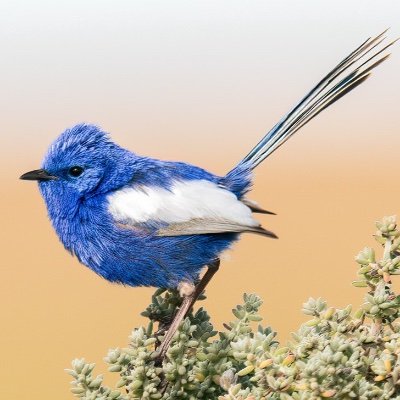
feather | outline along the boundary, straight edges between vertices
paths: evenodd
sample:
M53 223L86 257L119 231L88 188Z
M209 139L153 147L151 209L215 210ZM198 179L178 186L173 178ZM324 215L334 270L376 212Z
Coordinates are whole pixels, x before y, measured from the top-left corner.
M204 180L194 180L190 181L175 181L169 189L146 185L142 185L138 187L128 187L112 193L108 198L108 209L117 225L143 232L154 231L156 236L174 236L204 234L234 232L253 232L272 237L276 237L273 233L264 229L251 215L252 209L259 212L270 213L248 200L239 200L234 194L215 183Z
M267 210L262 208L258 203L245 197L243 197L240 199L242 203L249 207L252 212L254 213L258 213L272 215L276 215L276 213Z
M380 48L385 39L384 35L386 30L374 38L369 38L348 56L343 60L331 71L290 111L280 120L248 154L238 165L244 164L248 165L252 170L277 149L296 132L322 111L366 80L371 70L388 58L389 54L383 55L381 54L396 42L395 40Z
M248 226L239 224L228 220L216 219L193 219L186 222L171 224L156 231L156 236L171 236L192 235L216 233L236 232L237 233L248 232L261 234L271 238L277 238L277 236L272 232L265 229L260 226Z

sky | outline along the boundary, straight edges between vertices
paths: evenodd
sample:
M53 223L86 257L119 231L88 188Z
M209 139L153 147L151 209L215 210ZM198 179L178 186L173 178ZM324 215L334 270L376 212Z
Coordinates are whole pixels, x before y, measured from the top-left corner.
M22 173L39 167L48 145L66 128L84 120L101 126L120 144L137 153L162 159L187 161L222 175L231 169L296 101L336 64L364 40L390 27L389 38L400 36L400 5L398 1L220 1L24 1L1 1L0 6L0 41L1 185L0 207L3 224L0 243L2 252L0 289L2 324L0 339L2 349L0 398L69 400L69 378L64 371L75 356L98 363L97 373L106 371L102 360L109 348L126 346L130 331L145 321L139 314L149 302L153 289L120 287L106 282L81 265L64 250L47 219L45 207L35 184L17 180ZM399 142L400 47L395 44L391 58L378 68L367 82L311 122L257 169L253 193L249 196L278 215L260 217L265 226L279 235L278 242L246 234L224 257L221 268L211 284L205 304L218 328L231 317L231 309L241 301L242 292L257 292L264 300L262 314L284 342L304 319L299 310L308 297L324 297L332 306L361 305L364 291L350 286L356 275L355 255L366 245L373 245L374 222L385 215L399 214L398 155Z

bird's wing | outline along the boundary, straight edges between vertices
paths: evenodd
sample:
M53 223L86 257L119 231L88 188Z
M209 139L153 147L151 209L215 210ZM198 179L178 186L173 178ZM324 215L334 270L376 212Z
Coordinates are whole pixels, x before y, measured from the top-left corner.
M276 235L262 228L259 222L252 217L251 209L240 201L233 193L219 186L215 183L205 180L194 180L184 181L180 180L173 183L168 189L154 186L127 187L112 193L108 197L108 209L116 222L128 228L138 229L143 228L149 228L158 236L170 236L230 232L255 232L272 237Z
M192 219L186 222L180 223L174 223L162 228L158 229L157 236L175 236L199 234L235 232L249 232L256 233L271 237L276 238L275 234L259 226L244 226L237 223L221 219L210 219L206 218L202 219Z
M258 203L245 197L243 197L239 200L243 203L250 208L250 210L254 213L259 213L272 215L276 215L277 214L273 212L265 209L261 207Z

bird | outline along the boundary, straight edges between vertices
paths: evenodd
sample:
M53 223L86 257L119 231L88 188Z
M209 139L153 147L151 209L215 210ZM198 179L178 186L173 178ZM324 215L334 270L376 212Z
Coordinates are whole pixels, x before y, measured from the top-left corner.
M130 286L144 286L178 289L183 299L160 345L159 356L164 357L177 328L218 269L221 253L231 247L243 233L254 233L270 238L278 238L275 234L261 225L254 214L274 214L247 197L252 185L253 171L294 134L322 111L365 81L373 69L388 58L387 50L394 42L386 43L385 31L375 37L370 37L346 57L311 89L259 142L239 163L224 176L218 176L204 169L184 162L164 161L134 153L116 144L107 133L96 125L81 123L65 130L50 146L40 169L24 173L19 179L36 181L46 204L49 218L63 246L83 264L108 281ZM208 267L201 279L201 271Z

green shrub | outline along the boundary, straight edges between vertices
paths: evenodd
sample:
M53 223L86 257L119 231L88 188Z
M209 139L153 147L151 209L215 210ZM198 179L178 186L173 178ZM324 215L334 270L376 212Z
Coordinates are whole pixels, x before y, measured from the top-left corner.
M324 300L310 298L303 306L303 312L311 318L292 335L292 340L285 346L281 346L275 339L276 334L268 327L254 328L254 323L263 320L258 313L262 301L256 294L244 295L242 304L233 309L234 320L224 325L225 329L220 332L215 331L206 311L202 308L187 317L178 331L162 365L158 365L155 359L155 349L162 337L166 322L170 319L180 300L177 292L157 290L150 305L143 313L150 320L148 326L133 329L127 348L111 350L105 360L109 366L107 370L119 374L120 379L114 390L103 386L103 376L93 376L94 364L88 364L82 359L73 361L70 373L74 379L71 392L82 399L217 399L221 400L290 399L301 400L330 398L341 399L400 399L400 325L398 321L400 306L400 296L396 296L391 286L391 276L400 274L400 234L394 217L387 217L376 224L378 229L375 238L383 247L383 257L377 261L373 248L364 248L356 258L359 267L357 280L353 282L353 286L367 288L364 302L359 310L352 312L351 306L341 309L329 307ZM153 329L154 322L158 323L158 332Z

